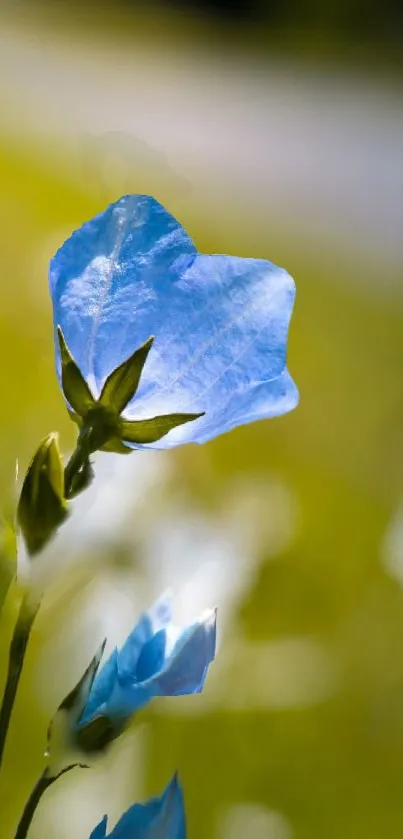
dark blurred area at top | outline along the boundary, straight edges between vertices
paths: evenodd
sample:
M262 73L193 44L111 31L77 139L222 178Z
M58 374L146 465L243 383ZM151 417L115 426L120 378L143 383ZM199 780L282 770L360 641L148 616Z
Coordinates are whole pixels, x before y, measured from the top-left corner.
M377 36L394 40L403 36L403 2L399 0L343 0L309 0L165 0L164 5L169 8L175 7L187 11L192 10L232 22L249 20L260 24L307 28L312 27L317 30L331 31L356 37ZM138 8L140 0L120 0L127 7ZM114 0L114 6L119 4ZM148 1L147 6L153 5Z
M175 37L172 23L177 26L177 37L191 39L193 43L205 41L206 34L212 48L214 44L224 48L232 42L238 51L248 51L268 57L285 50L296 58L341 60L342 65L359 68L363 60L365 70L370 66L375 71L389 69L401 76L403 69L402 53L403 31L403 0L290 0L67 0L0 0L0 8L25 17L30 14L49 22L56 16L88 30L113 29L121 17L124 21L123 28L128 38L146 25L147 37L163 36L166 25L168 38Z

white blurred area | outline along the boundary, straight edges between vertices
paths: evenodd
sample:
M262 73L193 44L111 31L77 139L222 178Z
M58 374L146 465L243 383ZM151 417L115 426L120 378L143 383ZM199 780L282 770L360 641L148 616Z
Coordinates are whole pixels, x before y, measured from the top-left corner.
M401 502L395 512L392 516L384 535L381 545L381 560L386 571L403 587L403 502Z
M133 789L136 789L136 800L140 801L145 798L143 779L146 756L147 734L145 728L139 727L119 740L115 747L99 765L93 765L90 770L77 769L66 775L61 784L57 783L48 791L46 808L38 808L35 824L36 836L55 835L62 838L88 839L96 824L107 814L109 832L122 815L125 810L133 804Z
M384 294L388 288L400 293L399 265L403 256L403 165L401 149L403 130L403 98L398 86L369 74L355 76L340 67L306 68L281 59L264 64L226 52L220 55L206 44L194 48L147 39L118 43L105 33L92 38L60 28L44 30L20 16L17 24L3 15L0 32L0 130L16 139L28 136L39 152L58 158L70 175L98 194L148 190L173 203L176 209L185 208L189 219L196 206L215 216L220 205L242 220L246 209L274 232L277 244L285 233L320 262L330 247L335 252L337 282L343 282L345 261L358 265L357 281L368 282L362 266L371 267L372 288Z
M47 713L53 714L58 703L76 682L103 638L108 637L108 649L122 642L143 609L169 587L173 590L176 622L192 621L207 607L218 605L219 654L211 669L203 694L153 702L158 715L206 715L219 708L240 712L252 709L293 709L326 700L336 686L331 657L313 638L281 638L269 643L253 644L240 634L236 612L256 583L262 558L274 557L296 537L299 522L298 503L287 488L269 476L252 483L240 478L226 495L220 507L209 513L190 501L177 485L170 455L138 452L125 458L99 454L95 460L96 482L75 504L78 509L33 568L42 587L48 587L41 612L43 620L50 618L53 631L42 644L37 671L37 689ZM148 761L147 726L139 715L137 726L88 772L77 770L49 794L49 804L37 823L38 834L52 823L62 839L74 836L84 839L107 808L111 826L132 801L144 798L145 774ZM258 839L287 839L292 837L286 821L278 814L243 805L227 814L217 833L218 839L241 836L246 823ZM124 545L125 562L111 566L107 557Z
M216 834L216 839L244 839L248 837L252 839L293 839L294 833L287 819L280 813L257 804L247 803L241 803L231 807L220 817Z
M242 653L242 640L234 635L238 609L256 583L260 562L286 548L298 531L298 504L287 488L270 477L252 482L241 478L225 496L219 509L209 513L188 500L175 484L175 477L170 470L171 457L162 453L137 452L127 457L97 456L95 463L96 481L76 503L73 515L32 568L35 582L47 590L42 613L54 622L65 606L75 614L67 629L47 639L43 649L43 672L39 672L40 682L46 687L44 700L52 705L62 689L59 683L49 684L47 679L48 667L55 666L63 655L63 681L71 682L77 673L77 666L85 667L104 637L108 639L107 651L123 641L142 611L169 588L173 592L176 623L190 623L207 608L218 607L219 642L225 636L225 648L218 658L217 701L226 703L223 676L240 644L243 672L255 670L259 654ZM125 561L111 566L108 555L119 553L120 547L124 551ZM203 706L192 696L195 711L203 713L209 707L205 692ZM181 714L192 705L181 700L176 710ZM264 677L266 651L262 648L262 684ZM259 680L255 679L253 691L260 693ZM225 683L232 682L232 674L228 672ZM80 665L74 653L78 649L80 653ZM275 653L272 664L275 672L277 658Z
M269 478L259 481L240 480L224 498L221 509L207 513L172 488L169 466L170 458L158 452L121 458L99 455L96 463L97 481L77 503L81 506L33 568L38 570L42 585L50 584L56 568L58 581L48 588L43 607L44 616L60 622L60 631L47 638L42 650L42 665L38 671L38 685L47 708L52 709L86 666L103 638L107 637L107 652L122 643L143 610L169 588L173 592L175 621L182 625L194 620L207 608L218 606L218 640L219 652L202 695L159 702L159 713L172 715L206 715L216 708L237 710L300 708L325 701L337 689L338 681L335 663L322 641L309 637L286 637L264 642L253 642L243 637L239 629L238 610L256 585L261 561L286 549L298 533L298 504L284 485ZM112 566L104 561L120 544L124 545L126 559L123 565ZM81 572L82 557L92 557L84 566L88 575L84 585L75 586ZM61 677L51 683L48 678L49 667ZM63 618L66 600L70 619ZM94 563L98 566L96 576L91 573ZM68 557L61 568L60 557Z

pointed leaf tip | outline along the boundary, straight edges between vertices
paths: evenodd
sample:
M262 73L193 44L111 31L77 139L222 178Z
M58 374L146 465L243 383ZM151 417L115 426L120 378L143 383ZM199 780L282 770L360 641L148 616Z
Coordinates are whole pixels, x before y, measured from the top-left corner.
M108 377L105 382L99 399L99 403L104 406L113 409L114 412L119 415L133 398L137 391L144 366L154 341L154 336L150 336L143 344L132 353L132 355L119 365Z
M65 698L59 707L59 710L64 709L74 713L78 721L82 714L89 695L103 655L106 643L106 637L98 649L82 676L76 685Z
M135 444L147 444L156 442L175 428L188 422L194 421L203 416L205 412L192 414L190 413L176 413L154 417L149 419L136 421L122 421L122 427L121 432L122 440L128 442Z
M62 382L63 391L67 401L75 413L81 417L85 415L90 408L94 406L95 402L92 394L87 383L81 373L68 347L61 328L58 324L57 331L61 360Z

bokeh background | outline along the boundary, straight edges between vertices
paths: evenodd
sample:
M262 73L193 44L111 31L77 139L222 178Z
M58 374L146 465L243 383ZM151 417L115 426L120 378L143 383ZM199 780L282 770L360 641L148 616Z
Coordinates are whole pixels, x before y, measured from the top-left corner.
M30 3L11 1L0 6L0 360L1 600L5 595L13 570L11 525L18 483L37 444L49 431L57 429L66 455L74 443L74 429L65 411L53 369L51 310L46 284L49 257L72 230L126 191L152 193L182 221L201 250L267 258L287 268L296 278L298 293L289 346L289 367L301 390L301 406L289 416L239 429L204 447L191 446L169 453L136 453L127 458L109 455L96 459L97 482L81 500L36 571L49 585L32 637L0 784L1 839L12 839L18 815L42 766L48 719L84 669L105 633L110 646L122 640L136 617L167 586L174 588L178 621L218 603L220 651L202 696L158 701L138 716L129 733L90 771L74 771L48 792L31 830L31 839L85 839L105 811L113 822L129 803L160 792L175 769L179 769L185 790L190 839L372 839L401 837L403 829L403 200L402 5L396 0L380 3L361 0L245 0L198 2ZM12 584L0 619L0 661L2 678L20 591Z

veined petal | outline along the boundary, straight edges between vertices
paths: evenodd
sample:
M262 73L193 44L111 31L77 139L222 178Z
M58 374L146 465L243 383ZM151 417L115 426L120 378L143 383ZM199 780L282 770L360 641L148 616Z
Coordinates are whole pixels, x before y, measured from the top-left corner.
M159 441L131 444L135 448L167 448L189 442L204 442L238 425L289 411L298 403L298 392L285 368L287 336L295 292L294 282L286 272L266 260L199 254L181 225L151 197L134 195L124 197L72 235L51 261L50 278L55 324L60 325L78 365L94 395L99 395L106 378L152 334L157 337L145 365L135 398L124 409L124 419L135 421L168 414L205 412L203 417L172 430ZM60 376L60 358L56 347Z
M280 416L291 411L297 406L299 399L298 389L286 368L281 374L270 382L266 382L255 386L253 399L251 401L246 391L242 400L240 391L233 396L229 395L227 405L227 411L223 423L218 419L210 424L204 423L195 440L179 438L179 434L173 439L173 434L169 435L165 448L172 447L190 442L204 443L218 435L226 432L241 424L245 425L262 419ZM165 441L161 440L161 448ZM156 448L158 444L152 447Z
M173 430L159 442L149 444L153 448L167 448L189 442L203 442L244 422L281 414L295 406L298 400L297 391L290 377L284 377L287 337L295 292L294 282L286 272L266 261L233 257L198 255L184 270L172 291L167 308L166 321L157 329L153 356L138 391L136 402L128 405L124 413L127 418L139 418L168 411L205 411L204 415L195 422ZM175 331L169 329L169 323L175 323Z
M146 323L157 322L153 315L154 308L161 306L157 298L163 285L167 291L178 278L177 261L196 255L196 249L182 226L153 197L142 195L129 195L123 197L72 234L51 260L49 278L54 310L54 323L61 326L67 343L83 375L95 395L99 395L106 377L151 335ZM56 344L57 369L60 377L60 353Z

